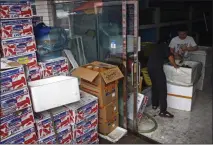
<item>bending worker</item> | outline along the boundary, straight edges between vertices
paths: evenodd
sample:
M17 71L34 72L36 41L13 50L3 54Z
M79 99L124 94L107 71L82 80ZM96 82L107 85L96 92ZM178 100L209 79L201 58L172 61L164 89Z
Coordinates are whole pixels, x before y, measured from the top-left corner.
M169 45L171 51L177 59L186 58L189 56L187 55L189 51L194 51L198 49L197 45L194 40L193 37L189 36L188 37L187 27L185 26L178 28L178 36L174 37L171 41Z
M176 68L178 68L178 66L175 62L175 60L173 54L171 53L169 48L167 44L161 43L162 44L158 44L156 48L154 49L149 57L148 64L148 70L152 83L152 108L156 110L160 105L160 111L159 116L164 117L172 118L175 116L173 115L167 111L167 83L165 74L163 69L164 61L167 59L169 59L170 63Z

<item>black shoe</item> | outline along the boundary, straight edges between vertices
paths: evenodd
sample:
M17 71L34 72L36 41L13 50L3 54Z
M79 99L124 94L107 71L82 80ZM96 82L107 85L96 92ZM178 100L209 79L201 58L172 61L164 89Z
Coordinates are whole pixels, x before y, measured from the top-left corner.
M173 115L167 111L163 112L160 112L159 115L161 117L174 118L174 115Z
M158 107L159 106L152 106L152 109L156 110Z

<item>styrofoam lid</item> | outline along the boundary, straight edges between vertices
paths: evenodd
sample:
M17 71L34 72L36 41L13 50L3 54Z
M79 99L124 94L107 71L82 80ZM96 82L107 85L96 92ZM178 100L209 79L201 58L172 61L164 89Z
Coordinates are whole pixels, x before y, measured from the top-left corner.
M28 83L29 87L36 87L50 84L59 82L64 81L71 79L78 79L76 77L66 76L56 76L52 77L44 79L33 81Z

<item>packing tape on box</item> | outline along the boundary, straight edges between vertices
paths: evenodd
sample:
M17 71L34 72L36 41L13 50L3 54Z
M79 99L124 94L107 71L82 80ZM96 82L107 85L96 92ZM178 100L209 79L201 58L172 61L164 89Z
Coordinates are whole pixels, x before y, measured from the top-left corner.
M57 144L61 144L59 142L58 136L58 133L56 127L54 123L54 119L53 114L51 111L49 111L52 122L53 129L55 134L56 142Z

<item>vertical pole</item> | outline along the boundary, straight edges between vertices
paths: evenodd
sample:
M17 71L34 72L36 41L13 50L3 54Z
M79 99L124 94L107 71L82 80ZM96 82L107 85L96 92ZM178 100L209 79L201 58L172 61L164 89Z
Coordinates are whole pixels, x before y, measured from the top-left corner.
M135 1L134 4L134 61L135 65L134 70L134 78L133 76L134 80L134 93L133 91L134 97L134 110L133 114L134 116L133 127L135 132L137 133L138 131L138 126L137 109L137 104L138 88L138 79L139 81L138 75L139 71L138 70L138 63L139 65L138 60L138 29L139 31L138 27L139 23L138 18L139 10L138 5L138 1Z
M122 30L123 46L123 59L125 67L124 66L124 71L125 77L123 83L123 126L126 130L127 128L127 97L128 93L127 88L127 68L128 70L127 65L128 67L127 60L127 37L126 39L127 33L127 21L126 23L127 16L126 18L127 12L127 6L126 1L123 1L122 4Z

